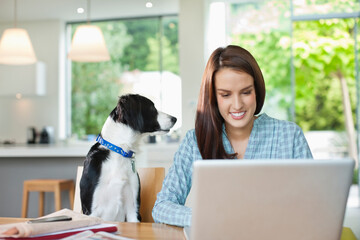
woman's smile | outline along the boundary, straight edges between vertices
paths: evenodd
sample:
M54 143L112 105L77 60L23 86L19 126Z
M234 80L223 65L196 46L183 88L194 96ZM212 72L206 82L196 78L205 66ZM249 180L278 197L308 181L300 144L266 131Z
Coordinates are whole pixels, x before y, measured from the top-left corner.
M230 112L231 115L234 120L240 120L245 116L246 112L244 111L242 112Z

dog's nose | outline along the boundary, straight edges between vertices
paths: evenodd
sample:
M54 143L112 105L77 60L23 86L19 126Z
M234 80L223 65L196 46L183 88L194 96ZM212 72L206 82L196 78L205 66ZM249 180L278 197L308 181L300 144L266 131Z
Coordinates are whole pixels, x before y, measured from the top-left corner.
M176 123L177 119L176 117L171 117L171 121L174 125Z

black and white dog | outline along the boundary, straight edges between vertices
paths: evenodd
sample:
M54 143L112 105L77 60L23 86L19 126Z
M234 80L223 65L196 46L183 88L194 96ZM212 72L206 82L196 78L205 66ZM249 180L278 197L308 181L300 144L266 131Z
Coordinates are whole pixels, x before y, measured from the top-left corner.
M84 168L82 177L80 183L80 193L83 214L96 216L108 221L120 221L137 222L141 221L141 217L139 213L140 203L140 186L139 177L136 170L133 155L137 150L140 141L144 135L163 133L168 132L175 124L176 118L161 112L156 109L152 101L140 95L129 94L120 97L117 105L107 119L95 143L90 149L84 162Z

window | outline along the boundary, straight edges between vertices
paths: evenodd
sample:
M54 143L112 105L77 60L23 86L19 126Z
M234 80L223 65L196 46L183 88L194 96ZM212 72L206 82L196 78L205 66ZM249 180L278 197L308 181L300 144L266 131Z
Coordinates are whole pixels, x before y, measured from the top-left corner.
M115 106L120 95L130 93L135 93L143 95L151 99L159 110L175 116L179 119L175 128L181 127L181 81L179 75L178 44L178 16L153 17L91 22L101 28L111 57L111 61L96 63L87 63L71 62L71 118L68 125L68 133L82 138L99 133L108 115ZM73 35L78 24L68 24L72 34L69 38Z
M355 128L356 111L360 111L357 96L359 92L359 36L358 29L360 13L360 3L356 0L345 1L339 0L326 1L318 0L293 0L285 1L277 0L239 1L224 1L222 10L227 14L212 14L212 6L220 4L218 2L210 4L210 11L208 33L216 29L216 25L210 24L225 21L224 25L226 30L224 44L234 44L242 46L250 51L257 59L265 79L267 94L263 111L274 117L295 121L306 132L331 132L330 147L320 150L331 154L321 157L349 156L357 160ZM358 113L356 126L360 124L360 117ZM325 142L326 138L321 138L314 141ZM213 18L220 15L219 19ZM333 155L331 151L337 151ZM213 8L219 10L219 7Z

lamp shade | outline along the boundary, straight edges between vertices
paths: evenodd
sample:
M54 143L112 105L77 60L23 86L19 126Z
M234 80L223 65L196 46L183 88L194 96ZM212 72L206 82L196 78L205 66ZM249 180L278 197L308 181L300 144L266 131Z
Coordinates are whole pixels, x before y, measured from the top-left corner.
M19 65L32 64L37 61L31 41L27 32L25 29L17 28L11 28L5 30L0 41L0 64Z
M97 62L106 61L110 60L110 58L105 42L101 29L99 27L92 25L80 25L76 30L74 36L72 40L70 52L68 54L68 58L74 61L83 62Z

